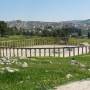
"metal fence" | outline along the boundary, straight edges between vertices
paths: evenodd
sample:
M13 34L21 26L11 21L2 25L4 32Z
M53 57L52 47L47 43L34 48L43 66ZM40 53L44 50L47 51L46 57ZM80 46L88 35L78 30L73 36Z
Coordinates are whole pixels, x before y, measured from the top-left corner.
M0 57L68 57L73 56L86 54L90 53L90 46L84 46L80 47L76 46L77 47L62 47L48 48L9 48L1 47L0 50Z
M36 39L31 39L17 40L12 40L4 41L0 41L0 47L24 47L28 46L31 47L29 46L40 45L51 45L55 44L55 42L56 40L52 38L48 39L49 38L44 39L46 38L34 38Z

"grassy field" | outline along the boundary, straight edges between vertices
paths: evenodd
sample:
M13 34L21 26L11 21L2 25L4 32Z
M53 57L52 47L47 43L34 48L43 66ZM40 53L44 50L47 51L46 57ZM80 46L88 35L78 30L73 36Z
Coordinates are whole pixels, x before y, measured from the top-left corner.
M76 39L78 38L69 38L68 44L72 44L79 45L80 43L87 42L90 44L90 39L86 38L80 39L81 38Z
M20 36L16 35L18 36L12 36L4 37L0 37L0 47L7 47L5 46L10 47L26 47L27 45L27 47L35 45L45 45L60 44L64 44L64 41L60 40L62 39L58 37L41 37L33 36L35 37L26 36L22 36L18 35ZM81 43L86 42L90 43L90 39L81 39L73 38L69 38L68 43L66 44L71 45L79 45Z
M27 62L29 66L30 67L24 68L23 68L19 66L12 65L11 67L16 67L20 69L20 71L19 72L11 73L6 72L2 74L0 72L0 90L48 90L52 89L51 90L56 86L68 83L69 82L85 79L90 78L90 70L87 69L90 69L90 55L84 55L86 56L81 56L75 57L75 61L76 60L81 63L85 65L85 67L83 68L78 65L72 65L70 64L71 58L56 58L50 57L36 58L20 59L19 58L19 62ZM66 75L71 73L72 77L68 79L67 77L66 79ZM2 67L1 65L0 67Z
M5 46L10 47L23 47L27 46L28 48L28 46L39 45L50 45L55 43L56 42L56 38L52 37L32 37L26 36L28 37L24 36L8 36L10 37L6 37L0 38L0 46L3 47L7 47Z

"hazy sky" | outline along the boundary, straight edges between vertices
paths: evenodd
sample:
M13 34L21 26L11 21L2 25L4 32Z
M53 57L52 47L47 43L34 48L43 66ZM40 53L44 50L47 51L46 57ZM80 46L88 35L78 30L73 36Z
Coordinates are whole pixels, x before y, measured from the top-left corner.
M18 20L16 19L23 20L38 21L55 21L72 20L76 19L74 20L85 19L90 19L90 0L0 0L0 20Z

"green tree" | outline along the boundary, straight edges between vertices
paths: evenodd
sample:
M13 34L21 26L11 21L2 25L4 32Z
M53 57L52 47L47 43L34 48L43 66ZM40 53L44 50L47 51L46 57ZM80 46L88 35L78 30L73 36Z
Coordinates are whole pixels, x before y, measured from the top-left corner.
M7 27L7 25L4 21L0 21L0 36L3 37L6 35Z
M88 32L88 37L90 40L90 32Z

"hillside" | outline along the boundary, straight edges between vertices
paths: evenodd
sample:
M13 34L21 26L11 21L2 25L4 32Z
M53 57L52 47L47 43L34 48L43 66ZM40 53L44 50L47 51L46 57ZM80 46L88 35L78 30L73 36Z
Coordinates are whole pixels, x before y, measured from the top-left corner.
M19 20L13 21L8 21L7 23L9 27L17 27L18 29L22 28L20 29L27 29L40 28L42 29L46 27L47 26L51 26L53 28L62 28L63 26L67 26L72 27L72 26L85 30L90 29L90 19L86 20L75 20L71 21L57 22L48 22L34 21L23 21Z

